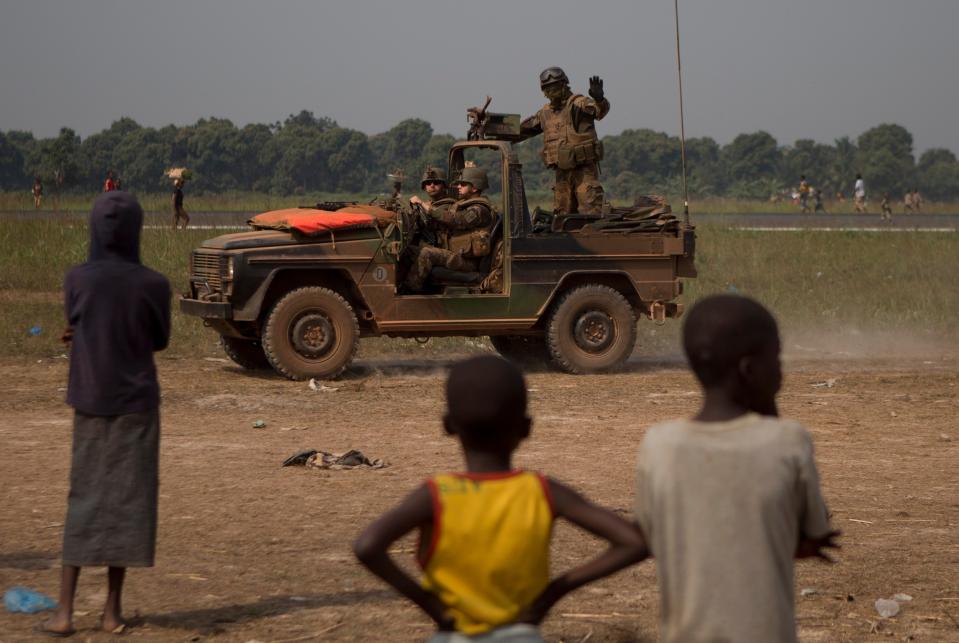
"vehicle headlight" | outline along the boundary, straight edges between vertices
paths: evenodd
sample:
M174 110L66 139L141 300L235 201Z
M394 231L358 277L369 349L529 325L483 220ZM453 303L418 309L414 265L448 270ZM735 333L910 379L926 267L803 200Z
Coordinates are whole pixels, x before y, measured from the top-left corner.
M224 280L232 281L234 277L235 256L227 256L225 265L224 274Z

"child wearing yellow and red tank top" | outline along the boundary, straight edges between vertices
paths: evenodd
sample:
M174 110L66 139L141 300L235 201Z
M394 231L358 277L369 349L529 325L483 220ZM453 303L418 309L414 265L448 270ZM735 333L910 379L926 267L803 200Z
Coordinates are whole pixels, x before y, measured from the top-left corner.
M497 357L482 355L453 365L446 385L447 403L444 428L461 441L467 472L436 475L365 529L354 543L354 553L367 568L420 607L436 622L439 631L430 641L542 641L537 628L552 606L567 593L642 560L648 554L640 529L610 511L594 505L567 486L537 473L513 470L512 454L530 432L525 379L515 366ZM592 560L550 580L549 575L549 547L554 519L561 517L611 543L609 548ZM424 573L420 584L393 561L388 552L392 543L417 528L421 537L417 559Z

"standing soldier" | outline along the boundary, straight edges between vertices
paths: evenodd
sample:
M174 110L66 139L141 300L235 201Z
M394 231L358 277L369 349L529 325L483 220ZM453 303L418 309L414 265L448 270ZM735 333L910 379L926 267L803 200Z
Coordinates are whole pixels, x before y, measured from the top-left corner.
M459 180L454 183L460 198L448 208L437 208L431 215L437 226L448 231L447 242L443 248L426 245L419 248L405 283L413 291L421 290L433 267L440 266L459 272L476 272L480 259L491 252L490 230L493 220L491 203L482 193L488 186L488 179L485 170L475 167L465 167Z
M109 192L117 190L116 183L114 179L114 174L112 170L108 170L106 177L103 187L103 192Z
M547 167L555 171L554 196L554 213L572 213L599 214L604 206L604 191L599 179L599 163L603 156L603 149L595 131L594 121L602 119L609 112L610 104L604 95L603 82L597 75L589 79L589 98L571 92L567 76L559 67L550 67L540 74L541 89L550 102L521 124L523 139L542 133L544 137L542 156Z
M183 193L182 188L185 182L181 177L174 180L174 191L172 196L173 216L173 229L176 230L181 217L183 220L183 229L186 229L190 219L183 207Z

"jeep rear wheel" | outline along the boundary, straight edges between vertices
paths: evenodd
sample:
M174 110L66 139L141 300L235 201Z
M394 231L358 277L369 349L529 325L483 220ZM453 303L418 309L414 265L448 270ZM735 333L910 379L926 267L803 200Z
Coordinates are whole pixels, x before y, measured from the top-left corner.
M547 347L554 364L566 372L580 374L599 372L616 368L626 361L635 347L637 322L632 306L619 291L605 285L591 284L575 288L564 294L554 308L549 320L547 335Z
M350 304L335 291L321 287L306 287L293 290L278 301L269 314L262 338L264 352L271 365L280 374L294 380L301 380L310 378L331 379L340 375L351 363L359 345L359 328L357 319Z
M270 369L271 365L265 355L260 341L227 336L220 336L220 343L226 355L235 363L244 369L253 370Z
M499 335L489 337L490 342L502 357L522 367L531 367L540 366L548 362L550 356L546 346L546 341L544 335L515 335L511 336Z

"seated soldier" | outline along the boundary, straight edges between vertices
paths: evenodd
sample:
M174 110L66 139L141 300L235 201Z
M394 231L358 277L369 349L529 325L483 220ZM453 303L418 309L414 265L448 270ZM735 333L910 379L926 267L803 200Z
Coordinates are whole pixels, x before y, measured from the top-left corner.
M482 193L488 186L486 171L476 167L465 167L459 180L453 183L460 198L448 208L437 208L431 214L436 225L447 232L445 247L423 246L418 249L405 283L412 291L421 290L433 267L440 266L459 272L474 272L478 270L479 260L490 252L490 228L493 222L492 205Z
M414 196L410 198L410 203L421 207L427 212L431 212L435 207L451 205L455 200L449 196L445 172L440 168L435 168L431 165L427 165L421 183L421 187L427 194L429 201L425 203L419 196Z

